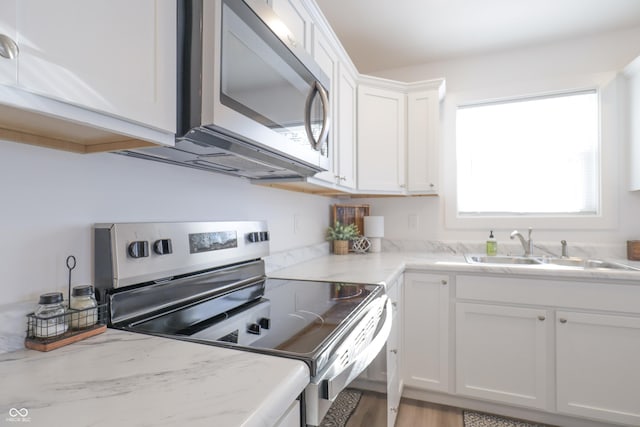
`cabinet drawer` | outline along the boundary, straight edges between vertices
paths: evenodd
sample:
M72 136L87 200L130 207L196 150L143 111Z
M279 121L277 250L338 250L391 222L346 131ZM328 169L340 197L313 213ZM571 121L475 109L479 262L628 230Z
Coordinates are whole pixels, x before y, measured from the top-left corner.
M632 313L640 313L640 286L634 285L569 281L553 279L536 279L488 276L479 276L459 275L456 279L456 295L457 299L463 299L532 305L537 305L623 312Z

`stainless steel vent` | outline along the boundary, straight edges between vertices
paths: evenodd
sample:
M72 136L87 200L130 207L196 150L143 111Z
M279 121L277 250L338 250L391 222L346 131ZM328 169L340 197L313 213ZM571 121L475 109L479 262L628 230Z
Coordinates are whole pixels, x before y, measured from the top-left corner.
M154 147L123 151L116 153L133 157L214 172L243 177L252 180L265 180L298 181L305 177L311 176L323 169L266 149L258 146L230 132L210 127L201 127L192 130L183 138L176 141L175 147Z

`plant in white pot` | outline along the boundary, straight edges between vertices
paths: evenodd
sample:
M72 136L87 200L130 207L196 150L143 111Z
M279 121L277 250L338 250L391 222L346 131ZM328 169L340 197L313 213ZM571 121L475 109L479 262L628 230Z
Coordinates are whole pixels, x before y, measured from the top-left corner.
M359 236L359 231L356 224L343 225L338 221L336 221L333 227L329 227L327 231L327 240L333 241L333 250L335 254L342 255L347 254L349 250L349 241L357 239Z

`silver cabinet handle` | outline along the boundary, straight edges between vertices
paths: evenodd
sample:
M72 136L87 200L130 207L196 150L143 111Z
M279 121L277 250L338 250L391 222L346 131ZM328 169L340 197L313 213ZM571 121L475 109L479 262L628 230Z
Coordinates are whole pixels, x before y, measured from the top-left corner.
M567 319L561 318L559 319L560 323L567 323Z
M397 302L395 301L391 303L393 307L397 307Z
M324 143L328 136L330 126L329 107L329 102L327 92L317 80L312 86L305 103L305 130L310 143L314 150L319 151L324 155ZM312 101L316 92L320 95L322 105L323 115L322 129L321 129L320 134L317 140L314 138L311 127L311 115Z
M539 321L543 321L547 318L545 316L539 315L538 318Z
M390 411L395 413L398 412L398 409L394 407L392 407L391 406Z
M14 40L4 34L0 34L0 56L1 56L7 59L14 59L18 57L19 51L18 45L16 44Z
M393 349L389 351L391 352L389 353L396 354L397 354L398 350L397 349Z
M446 280L441 280L441 284L444 286L446 286L448 283L448 281Z

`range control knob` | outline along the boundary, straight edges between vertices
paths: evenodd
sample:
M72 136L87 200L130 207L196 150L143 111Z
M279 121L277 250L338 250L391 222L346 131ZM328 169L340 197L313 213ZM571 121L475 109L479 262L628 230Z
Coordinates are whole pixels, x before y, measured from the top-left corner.
M247 233L247 240L250 242L255 243L269 240L269 234L266 230L261 232L255 232Z
M128 253L130 257L135 258L149 257L149 245L148 241L134 241L128 245Z
M264 318L260 318L258 321L259 326L264 329L270 329L270 318L262 317Z
M159 255L164 255L173 253L172 252L172 243L171 239L161 239L155 241L153 247L154 252Z
M258 335L261 333L261 327L260 325L256 323L251 323L253 324L249 324L247 328L247 332L251 334Z

